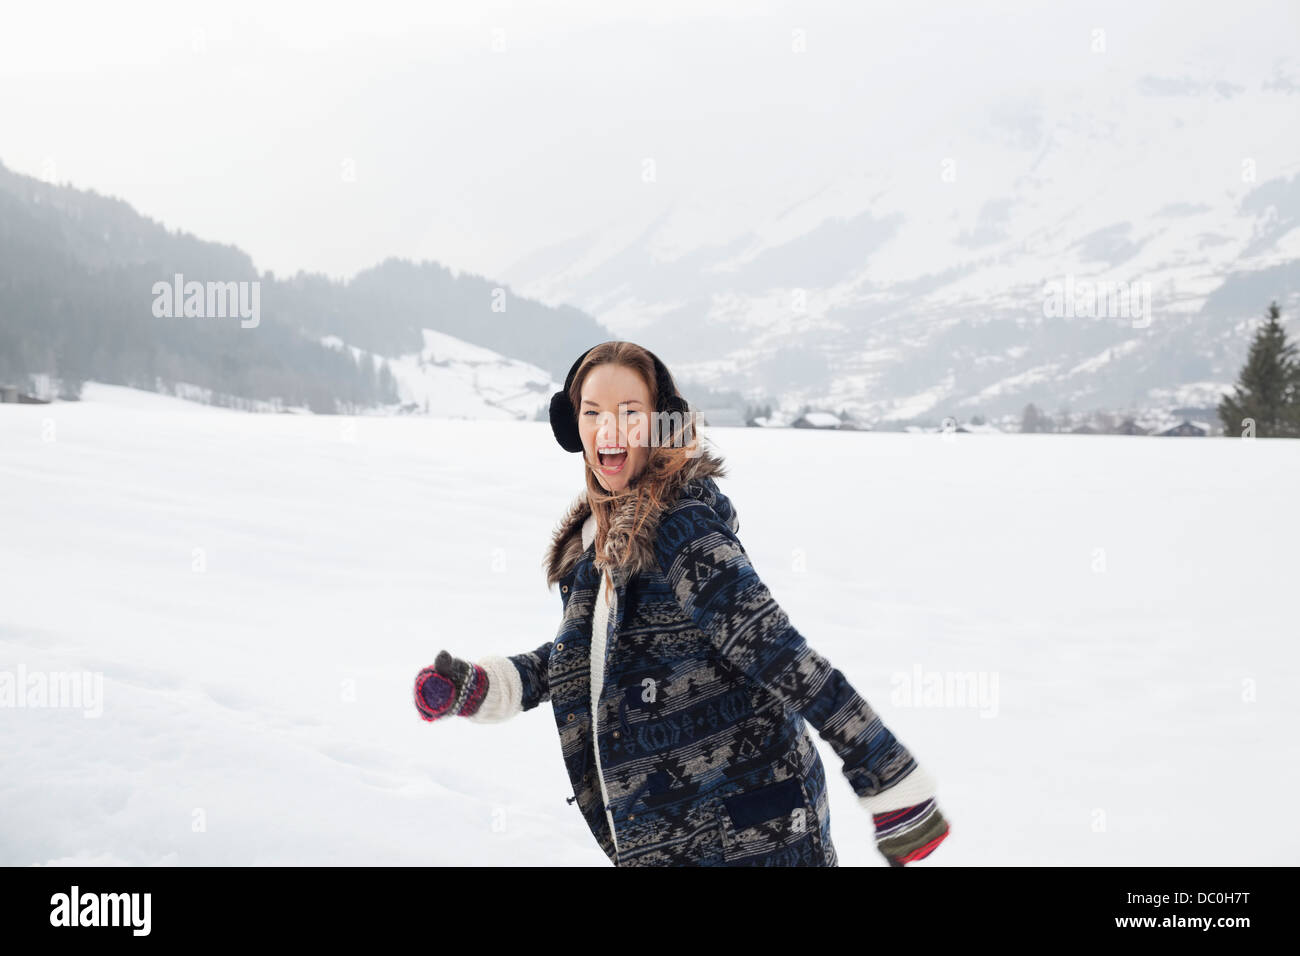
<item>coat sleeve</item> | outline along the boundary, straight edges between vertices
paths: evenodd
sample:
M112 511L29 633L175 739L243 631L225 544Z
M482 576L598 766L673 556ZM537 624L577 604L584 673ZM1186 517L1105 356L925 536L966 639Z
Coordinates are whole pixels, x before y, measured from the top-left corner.
M912 806L934 796L935 783L839 670L807 644L759 578L733 530L702 502L685 500L664 516L656 537L656 560L681 606L725 658L815 727L841 758L844 773L863 806L877 813Z
M524 711L530 710L551 698L547 673L549 658L553 645L552 640L532 651L507 657L488 656L476 661L488 674L488 689L477 712L467 719L480 723L497 723L507 720Z

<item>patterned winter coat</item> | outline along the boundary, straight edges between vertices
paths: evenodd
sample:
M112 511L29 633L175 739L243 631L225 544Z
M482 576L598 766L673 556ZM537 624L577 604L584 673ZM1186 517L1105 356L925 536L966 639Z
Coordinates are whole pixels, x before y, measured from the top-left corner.
M873 813L911 806L933 797L935 784L840 672L808 645L758 577L737 537L739 523L735 510L713 478L726 475L721 462L705 451L677 481L668 505L638 533L617 515L607 539L620 541L628 560L610 569L616 592L608 618L603 689L594 716L591 712L590 652L593 611L601 578L594 542L583 548L581 528L591 511L584 491L573 503L554 535L548 561L548 582L559 584L564 615L554 639L531 652L481 662L513 698L505 707L487 708L479 719L496 720L550 702L578 809L604 852L617 865L836 865L823 763L804 723L812 724L842 759L843 771L863 806ZM597 745L617 841L617 853L609 829L592 747Z

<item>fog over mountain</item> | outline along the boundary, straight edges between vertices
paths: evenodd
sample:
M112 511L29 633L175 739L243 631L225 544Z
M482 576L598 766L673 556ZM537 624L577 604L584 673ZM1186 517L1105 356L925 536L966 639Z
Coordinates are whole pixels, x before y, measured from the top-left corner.
M1018 415L1029 402L1045 408L1182 411L1204 420L1241 365L1253 328L1273 299L1291 328L1300 312L1300 55L1300 6L1277 0L1241 0L1228 16L1176 2L1055 4L994 0L975 6L920 2L889 10L835 3L661 3L641 11L568 0L544 11L498 4L411 6L364 18L349 10L229 2L217 11L144 3L130 20L83 4L76 35L67 35L54 8L28 7L0 39L0 193L10 244L0 283L0 376L53 368L121 384L162 378L306 408L403 408L460 388L435 384L439 363L489 349L506 377L476 398L489 415L563 374L582 348L608 337L631 337L660 353L703 406L735 411L768 404L786 422L805 407L847 412L877 427ZM137 298L155 282L194 269L207 281L263 281L261 329L161 327ZM41 210L39 184L98 196L74 201ZM152 359L122 357L153 335ZM121 215L106 239L98 217ZM423 371L393 376L398 361Z
M555 386L548 368L567 369L571 353L608 333L578 310L538 305L483 277L454 273L440 264L390 259L343 282L304 271L287 278L259 272L243 250L170 230L115 198L18 174L0 166L0 382L53 380L56 394L75 398L85 380L133 386L253 410L296 408L327 413L385 408L451 417L535 418ZM212 285L253 291L259 315L208 311ZM159 310L159 289L169 294L173 285L180 291ZM190 302L190 282L202 284L206 294Z
M889 159L800 194L755 194L743 222L698 199L534 253L504 271L513 284L544 300L570 302L600 317L618 333L662 341L668 362L703 380L778 394L784 404L847 408L870 420L1018 413L1028 401L1055 409L1212 407L1238 373L1252 325L1272 298L1294 319L1300 290L1300 76L1261 71L1234 81L1205 75L1145 76L1101 101L1037 90L978 114L979 135L948 154L931 143L891 143Z

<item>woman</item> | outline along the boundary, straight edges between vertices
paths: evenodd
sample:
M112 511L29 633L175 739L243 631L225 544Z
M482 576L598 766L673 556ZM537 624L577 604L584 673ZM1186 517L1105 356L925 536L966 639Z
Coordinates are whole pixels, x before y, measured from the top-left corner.
M426 721L457 714L482 723L499 722L550 700L577 806L599 844L615 865L836 865L823 767L805 720L835 749L859 801L873 816L878 848L891 865L901 866L932 853L950 830L935 801L935 783L836 669L806 643L758 577L737 537L739 518L714 478L727 476L723 463L697 436L688 406L661 361L636 344L614 341L595 346L577 360L551 404L551 425L562 448L583 456L586 485L555 531L546 562L548 585L559 583L564 614L556 638L533 651L469 663L444 652L415 679L415 703Z

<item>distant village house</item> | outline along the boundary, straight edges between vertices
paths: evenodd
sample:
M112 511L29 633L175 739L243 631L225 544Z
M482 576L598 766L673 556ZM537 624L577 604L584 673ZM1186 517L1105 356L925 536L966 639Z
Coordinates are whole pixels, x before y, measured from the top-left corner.
M40 398L36 396L20 390L16 385L0 384L0 404L48 404L49 400Z
M1159 432L1159 436L1176 436L1205 437L1210 433L1208 427L1200 423L1185 420L1179 424Z
M844 423L835 413L810 411L801 415L793 422L791 427L799 428L840 429Z

